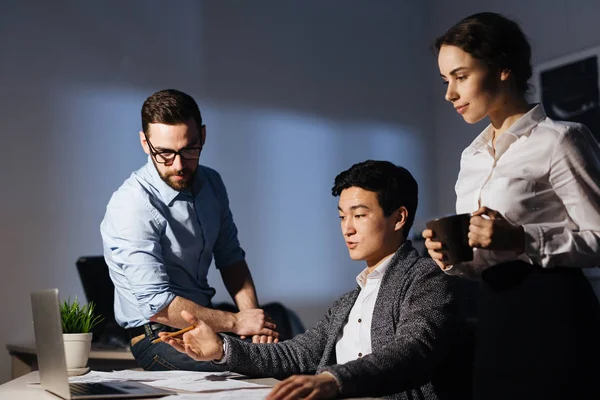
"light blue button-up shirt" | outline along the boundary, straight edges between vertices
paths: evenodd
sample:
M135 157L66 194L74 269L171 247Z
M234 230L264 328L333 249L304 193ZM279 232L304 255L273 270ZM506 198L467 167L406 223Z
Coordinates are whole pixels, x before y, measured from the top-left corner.
M112 196L100 228L103 240L104 254L115 289L115 316L118 323L125 328L135 327L149 322L149 318L165 307L178 295L203 306L209 306L216 290L208 285L207 274L214 254L216 268L221 269L230 266L244 259L245 254L239 244L236 227L233 220L225 187L219 174L212 169L202 166L198 167L192 191L176 191L163 182L150 159L146 165L133 173Z

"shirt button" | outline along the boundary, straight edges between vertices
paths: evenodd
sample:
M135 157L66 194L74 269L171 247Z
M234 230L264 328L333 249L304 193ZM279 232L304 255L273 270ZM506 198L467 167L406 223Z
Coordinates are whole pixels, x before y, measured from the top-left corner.
M362 320L360 317L358 320L358 323L361 323L362 321Z
M358 357L362 357L362 353L358 353Z

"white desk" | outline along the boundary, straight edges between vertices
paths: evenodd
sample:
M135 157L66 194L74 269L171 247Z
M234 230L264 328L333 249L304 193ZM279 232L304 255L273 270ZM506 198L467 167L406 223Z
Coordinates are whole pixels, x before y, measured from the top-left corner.
M36 400L40 399L45 400L56 400L60 398L46 391L38 384L28 384L31 382L39 382L39 375L38 371L34 371L6 383L0 386L0 400L7 400L17 399L26 400ZM271 386L276 384L278 380L271 378L264 378L260 379L244 379L244 381Z
M34 371L1 385L0 386L0 400L10 400L14 399L27 400L58 400L58 397L46 391L38 384L33 385L27 383L32 382L39 382L39 375L38 371ZM270 386L274 386L279 380L272 378L248 378L246 379L241 379L247 382ZM360 400L376 400L376 398L363 398Z

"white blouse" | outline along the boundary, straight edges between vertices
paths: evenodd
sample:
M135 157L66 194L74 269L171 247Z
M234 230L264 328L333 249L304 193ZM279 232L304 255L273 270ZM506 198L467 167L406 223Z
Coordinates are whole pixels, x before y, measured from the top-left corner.
M456 213L470 213L482 206L498 211L512 224L523 226L526 238L525 253L520 255L510 251L497 251L474 249L474 261L467 263L456 264L446 270L449 274L469 276L475 278L487 267L518 259L544 267L562 266L569 267L587 267L600 265L600 147L588 129L580 124L552 120L547 117L541 105L536 105L497 139L495 151L492 145L493 127L489 125L462 153L460 171L455 188L457 196Z

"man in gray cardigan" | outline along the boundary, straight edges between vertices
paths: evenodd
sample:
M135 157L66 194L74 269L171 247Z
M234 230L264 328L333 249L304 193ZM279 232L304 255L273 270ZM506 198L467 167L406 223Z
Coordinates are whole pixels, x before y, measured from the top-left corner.
M462 315L455 289L455 280L440 271L431 259L420 257L407 238L417 207L417 183L408 171L389 162L368 160L353 166L336 177L332 193L340 198L338 205L342 231L351 259L366 261L366 267L357 278L358 287L335 302L321 321L305 333L280 343L249 343L223 335L219 336L206 324L184 311L181 316L197 327L180 338L162 338L178 350L199 361L215 360L229 370L256 377L272 377L283 379L271 392L269 399L354 397L391 395L399 399L441 399L458 398L446 384L437 383L437 377L454 373L448 362L462 325Z

